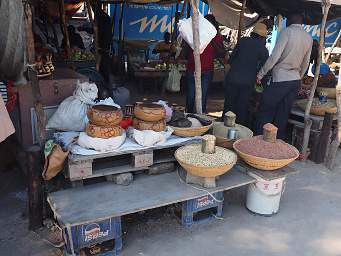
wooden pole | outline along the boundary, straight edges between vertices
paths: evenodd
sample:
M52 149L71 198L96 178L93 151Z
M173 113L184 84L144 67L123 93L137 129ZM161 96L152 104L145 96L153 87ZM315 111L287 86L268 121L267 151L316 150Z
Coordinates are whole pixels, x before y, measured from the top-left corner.
M31 84L32 92L37 119L38 126L39 140L39 144L42 149L45 143L45 122L46 118L43 109L43 105L41 102L41 96L38 78L37 73L33 66L28 66L28 78ZM25 10L26 16L25 14L26 38L26 47L28 63L31 65L35 64L35 56L34 39L32 27L32 9L28 2L25 6Z
M44 148L45 142L45 135L46 117L43 108L43 106L41 98L41 94L39 85L39 81L37 75L37 71L31 67L28 67L28 78L31 84L32 89L32 93L34 105L37 117L37 124L39 139L39 144L42 149Z
M327 112L324 117L323 125L322 128L318 141L317 150L315 150L315 154L313 157L315 163L319 164L324 162L327 152L330 141L332 129L333 118L334 114L333 113L329 113Z
M121 76L123 75L124 71L123 51L123 23L124 7L124 3L121 3L120 8L119 26L119 40L118 49L119 65L119 69Z
M88 15L89 15L89 19L93 27L93 34L95 46L95 54L96 68L97 72L99 70L100 60L99 48L98 35L98 27L96 15L96 9L97 11L96 3L94 3L94 10L92 7L90 0L86 0L86 4ZM93 17L93 12L93 10L95 14Z
M202 102L201 71L200 49L199 28L199 21L198 2L195 0L191 0L191 4L193 12L192 19L193 40L194 44L193 55L194 55L195 69L194 75L195 81L195 101L196 113L201 114L202 114Z
M42 180L41 149L37 146L31 146L27 151L28 187L29 209L29 230L35 230L43 226L43 197Z
M280 33L282 29L283 19L282 15L278 14L280 15L277 15L277 33Z
M64 31L64 35L66 43L66 48L67 58L70 58L71 54L70 49L70 42L69 35L66 22L65 11L64 0L59 0L59 9L60 17L62 22L62 26Z
M34 37L32 27L32 16L33 16L31 7L29 3L27 2L26 2L24 7L25 13L25 20L26 40L26 52L27 62L30 64L34 64L35 62L35 52Z
M333 43L331 47L330 52L328 52L327 57L326 55L325 62L327 63L333 50L339 41L341 37L341 29L340 29L338 34L337 37Z
M34 105L37 117L39 140L39 146L34 146L27 151L27 165L28 187L29 211L29 229L34 230L41 227L43 223L43 195L42 180L41 176L42 172L41 158L41 154L45 141L45 115L43 110L43 106L41 102L41 96L37 73L37 72L32 65L35 63L35 56L34 39L32 27L33 14L30 4L26 3L25 6L26 46L27 58L30 65L27 70L28 72L28 76L31 86Z
M111 26L112 30L112 34L114 38L115 36L115 28L116 22L117 8L117 4L115 4L114 7L113 15L112 20Z
M239 41L241 37L242 27L242 22L244 14L246 2L246 0L243 0L242 7L241 12L240 10L239 20L238 31L237 42Z
M307 154L308 146L312 121L310 118L310 112L317 84L320 72L320 68L322 57L322 50L324 46L325 36L325 29L328 13L331 5L330 0L324 0L321 5L322 5L323 16L321 26L318 56L316 66L313 83L311 89L308 102L306 108L304 118L305 127L304 128L304 133L302 149L301 154L304 156L308 155Z
M191 14L191 5L190 0L187 0L187 18L190 18ZM192 3L192 0L191 1Z
M339 76L338 81L338 83L336 89L336 94L337 114L337 132L335 137L329 147L328 154L327 153L325 164L327 168L331 170L334 169L335 165L335 160L337 151L340 145L341 139L341 76ZM340 65L341 63L341 57L340 59Z

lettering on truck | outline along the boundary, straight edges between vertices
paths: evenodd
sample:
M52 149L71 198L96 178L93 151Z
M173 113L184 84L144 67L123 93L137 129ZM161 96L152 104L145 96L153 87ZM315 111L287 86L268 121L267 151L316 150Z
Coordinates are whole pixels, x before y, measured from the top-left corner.
M318 25L303 25L303 26L306 31L307 32L313 36L311 37L315 37L315 36L319 37L320 35L320 26ZM338 22L332 22L326 26L326 38L330 37L334 35L338 32L337 27L338 29Z
M163 33L167 31L167 32L171 32L171 29L172 23L176 22L174 16L171 23L170 21L167 25L168 17L168 15L163 16L162 18L158 20L158 15L154 15L149 21L147 16L146 16L140 19L131 22L128 24L132 26L140 23L140 26L139 33L144 33L147 28L149 27L149 32L151 33L155 30L160 26L160 32Z

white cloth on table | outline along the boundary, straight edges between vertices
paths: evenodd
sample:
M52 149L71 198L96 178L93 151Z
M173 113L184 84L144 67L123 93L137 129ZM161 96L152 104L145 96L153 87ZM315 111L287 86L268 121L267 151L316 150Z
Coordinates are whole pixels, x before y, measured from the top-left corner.
M128 130L128 134L129 138L134 139L139 145L144 146L150 147L156 144L165 142L170 137L174 130L172 128L168 127L167 127L166 131L158 132L156 132L152 130L142 130L142 131L135 129L131 126Z
M93 149L100 152L109 152L118 148L123 144L126 138L126 132L125 132L120 136L118 136L106 139L100 138L96 138L89 136L84 132L80 132L79 137L77 141L78 145L79 145L84 148Z
M120 153L130 152L136 150L140 150L142 151L148 149L152 149L158 147L175 146L185 142L192 141L194 142L202 140L202 136L190 137L185 138L172 135L165 141L160 142L150 147L142 146L138 144L133 140L127 137L125 141L121 146L115 150L109 151L105 153L111 153L115 152ZM73 154L84 155L91 155L102 154L103 152L98 151L90 149L83 148L77 144L72 144L72 142L75 138L79 136L79 132L59 132L54 134L55 140L64 145L71 145L69 149Z

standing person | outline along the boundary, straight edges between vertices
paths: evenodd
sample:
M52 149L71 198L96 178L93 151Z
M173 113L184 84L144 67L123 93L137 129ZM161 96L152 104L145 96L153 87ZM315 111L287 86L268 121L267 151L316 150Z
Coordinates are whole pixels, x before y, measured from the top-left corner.
M229 60L231 67L225 78L225 98L223 116L226 112L231 111L235 113L237 123L248 127L249 114L248 113L250 99L254 90L256 81L257 72L259 69L265 62L269 56L269 54L265 46L265 41L267 34L267 28L265 24L257 22L250 37L244 37L240 39L233 51Z
M223 38L219 32L217 34L208 45L200 56L201 64L201 77L202 99L202 110L204 114L206 112L207 94L209 85L212 81L214 69L214 57L224 57L225 53L223 43ZM187 112L191 113L195 113L195 80L194 75L195 67L193 51L186 42L179 57L188 60L187 65L186 78L187 82L186 107ZM214 15L209 14L204 17L213 24L218 31L218 23L216 21Z
M155 54L159 54L161 60L165 61L166 60L173 55L174 55L175 51L175 50L171 43L171 35L169 32L165 32L164 35L164 41L159 42L153 50L152 53Z
M281 140L285 138L285 132L291 108L297 95L300 86L301 80L305 73L309 64L313 38L302 28L303 20L303 15L294 13L288 17L288 27L281 32L271 55L259 72L257 76L258 83L272 69L272 81L270 85L265 88L258 112L256 118L255 130L256 134L261 134L263 125L267 123L274 123L278 128L278 136Z

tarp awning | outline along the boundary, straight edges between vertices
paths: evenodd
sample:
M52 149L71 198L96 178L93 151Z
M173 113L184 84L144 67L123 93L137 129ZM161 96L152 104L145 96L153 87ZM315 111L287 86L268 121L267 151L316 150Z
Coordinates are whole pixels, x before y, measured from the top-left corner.
M246 0L246 10L242 27L244 28L250 26L256 21L258 17L255 13L257 13L261 16L274 16L280 14L285 16L293 12L300 12L304 14L306 18L305 24L318 24L321 22L322 16L321 0ZM238 28L239 15L242 7L242 0L207 0L210 6L212 12L216 17L219 23L234 29ZM328 20L332 20L341 17L341 0L331 0L332 6L329 11Z

